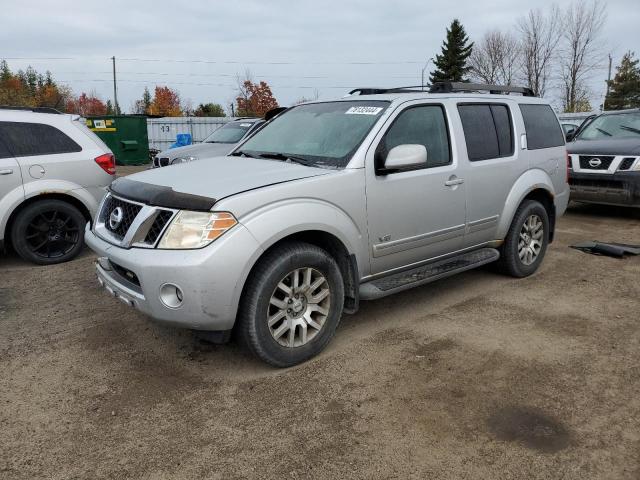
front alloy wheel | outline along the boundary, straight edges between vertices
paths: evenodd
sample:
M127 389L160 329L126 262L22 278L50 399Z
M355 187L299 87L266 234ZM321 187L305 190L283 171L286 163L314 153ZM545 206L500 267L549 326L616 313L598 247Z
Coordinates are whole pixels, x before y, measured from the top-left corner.
M304 345L315 338L324 326L330 307L330 289L326 278L317 270L308 267L294 270L286 275L278 284L271 297L267 313L268 325L272 336L281 346L293 348Z
M291 241L278 246L265 254L253 269L245 287L239 310L236 333L246 346L259 358L275 366L286 367L301 363L320 353L329 342L334 334L341 316L344 302L344 285L341 272L336 261L328 252L317 246L303 242Z

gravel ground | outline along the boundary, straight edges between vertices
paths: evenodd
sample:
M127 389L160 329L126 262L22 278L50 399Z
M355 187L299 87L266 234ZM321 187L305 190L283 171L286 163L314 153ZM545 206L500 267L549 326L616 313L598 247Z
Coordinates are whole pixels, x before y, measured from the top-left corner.
M640 212L617 208L574 207L558 223L558 234L539 273L520 281L496 275L488 269L474 271L377 301L364 303L358 315L346 316L329 348L313 361L288 370L275 370L256 361L235 344L215 346L200 342L188 332L160 327L106 295L96 284L90 251L71 263L45 268L28 265L11 255L0 257L0 479L27 479L358 478L640 479L640 256L622 260L588 255L566 247L575 241L594 240L640 243Z

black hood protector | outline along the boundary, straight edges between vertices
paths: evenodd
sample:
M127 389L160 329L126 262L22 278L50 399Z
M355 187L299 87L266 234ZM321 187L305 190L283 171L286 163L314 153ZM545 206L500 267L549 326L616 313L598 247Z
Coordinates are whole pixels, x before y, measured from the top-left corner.
M570 154L598 155L616 155L623 156L627 155L632 156L640 155L640 135L636 138L628 138L612 137L611 139L583 140L578 139L572 142L567 143L567 149Z
M120 197L154 206L178 209L201 211L209 211L213 206L217 200L213 198L174 191L171 187L155 185L123 178L117 178L111 185L109 189L112 193Z

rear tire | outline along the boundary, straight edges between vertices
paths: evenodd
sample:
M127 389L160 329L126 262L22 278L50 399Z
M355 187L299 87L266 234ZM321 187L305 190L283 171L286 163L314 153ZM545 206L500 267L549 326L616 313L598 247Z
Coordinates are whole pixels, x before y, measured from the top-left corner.
M519 278L530 276L538 269L545 255L549 240L549 221L547 211L540 202L533 200L524 200L517 210L503 245L500 250L501 256L497 264L498 270L505 274Z
M48 199L32 203L19 212L13 224L11 234L12 245L15 250L24 260L41 265L48 265L66 262L76 257L82 249L84 229L87 221L81 212L74 206L62 200Z
M262 360L277 367L288 367L304 362L321 352L332 338L341 318L344 301L344 284L340 270L335 260L324 250L316 246L301 242L290 242L276 248L259 261L252 273L245 288L239 312L237 332L240 339L252 353Z

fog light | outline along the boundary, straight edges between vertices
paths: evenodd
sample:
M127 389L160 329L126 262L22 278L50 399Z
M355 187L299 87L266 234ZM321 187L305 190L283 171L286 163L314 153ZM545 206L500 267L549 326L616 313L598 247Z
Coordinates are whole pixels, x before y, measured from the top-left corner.
M160 289L160 300L166 307L174 309L180 307L183 301L183 291L176 285L168 283L162 285Z

